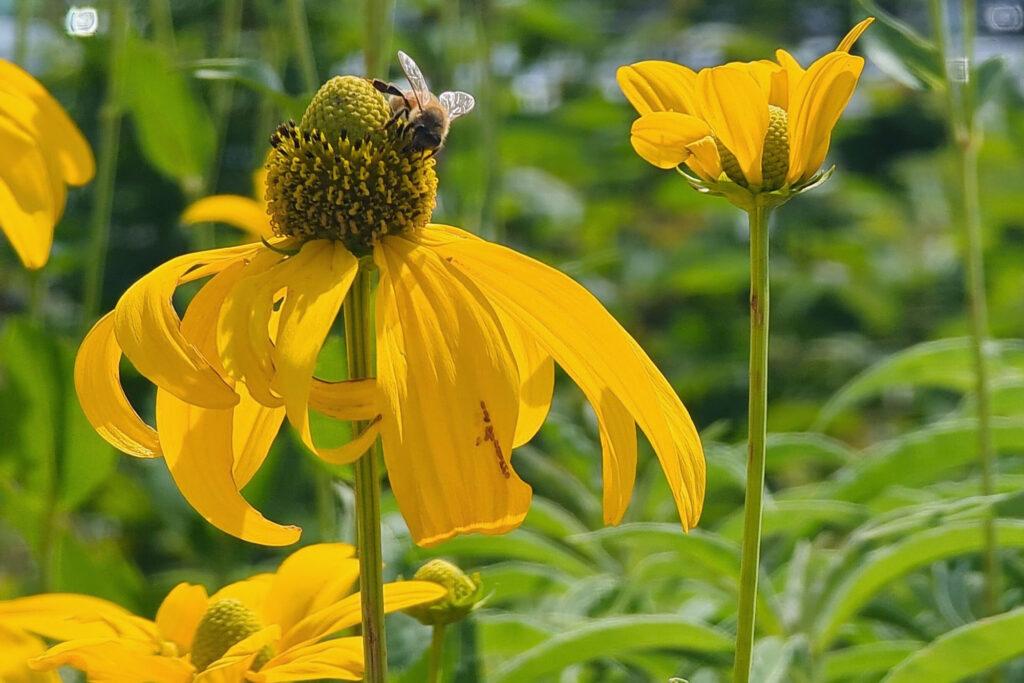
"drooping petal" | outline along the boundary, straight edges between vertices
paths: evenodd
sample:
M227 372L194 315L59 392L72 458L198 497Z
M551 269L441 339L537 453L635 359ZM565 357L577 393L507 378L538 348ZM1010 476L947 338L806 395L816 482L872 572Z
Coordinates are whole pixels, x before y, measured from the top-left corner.
M603 507L604 524L619 524L629 504L635 481L637 464L637 441L635 420L614 393L606 390L599 396L587 394L587 398L596 413L602 449Z
M686 114L695 114L697 110L694 104L695 73L687 67L671 62L651 60L620 67L616 73L616 78L621 89L626 97L638 112L643 115L653 112L670 111Z
M362 680L364 668L363 644L361 637L342 637L290 649L272 659L258 671L249 674L249 679L255 683L283 683L293 681L320 680Z
M282 652L318 641L328 635L359 624L361 620L361 594L354 593L327 607L305 617L282 638L278 648ZM384 584L383 589L385 613L402 610L412 606L434 602L448 594L446 589L436 583L425 581L398 581Z
M519 411L512 446L515 448L528 442L535 436L544 422L550 409L554 386L554 363L552 358L514 321L495 310L507 339L517 366L520 381L519 394Z
M309 403L316 411L338 420L369 420L377 416L380 411L379 393L375 379L361 379L333 382L324 381L314 378L310 392Z
M234 195L216 195L203 198L191 204L182 215L182 221L186 224L217 222L227 224L240 229L247 233L250 239L269 238L273 233L265 203L246 197Z
M631 129L631 143L639 155L650 163L660 168L672 168L688 161L692 153L687 146L711 134L711 128L703 121L693 116L671 112L653 112L643 115L634 122Z
M122 607L102 599L84 595L60 593L51 593L24 597L0 602L0 622L8 627L26 631L55 640L70 640L86 638L113 638L120 632L132 629L133 615Z
M27 661L42 654L48 648L43 640L28 633L22 631L5 628L0 624L0 679L6 683L60 683L60 676L55 671L38 672L28 668Z
M100 436L117 449L127 454L145 458L161 456L159 439L156 431L142 420L126 398L121 384L119 366L122 354L114 334L114 318L112 312L103 316L93 327L83 340L76 357L74 376L76 391L83 411L87 419Z
M180 583L171 590L162 602L156 614L155 622L163 638L176 644L180 653L188 652L194 639L196 630L208 606L208 597L206 589L202 586L185 583Z
M764 142L769 123L768 98L751 75L745 70L727 66L703 69L697 74L696 89L701 116L710 126L722 143L736 158L746 180L753 185L760 185L762 181L762 157Z
M90 147L78 128L60 105L35 78L11 62L0 60L0 92L10 96L17 96L29 98L37 108L37 114L33 118L33 128L37 138L43 141L57 158L64 180L71 185L83 185L93 177L95 170L94 158ZM5 108L0 104L0 113Z
M828 150L831 132L852 95L864 64L863 58L843 52L833 52L817 60L790 92L790 109L788 113L788 127L790 150L790 165L786 180L791 183L806 180L816 172L823 162Z
M350 593L359 575L358 561L354 560L355 548L349 544L339 543L325 543L308 546L297 551L284 560L274 575L264 608L264 622L280 625L283 634L287 635L290 629L304 617L316 611L322 606L332 604Z
M836 52L849 52L859 38L874 21L874 17L868 17L857 24L849 31L836 48Z
M639 346L590 293L560 272L507 248L478 239L454 238L434 248L450 267L461 271L483 291L492 304L533 332L536 339L590 396L614 395L647 435L668 479L685 529L697 523L702 508L705 486L705 464L699 438L690 417L675 392ZM628 499L628 491L606 492L606 501ZM458 235L453 228L443 228L443 234ZM614 477L605 477L606 486L615 484ZM628 441L623 437L617 437L616 444ZM423 232L438 232L433 226ZM612 410L613 404L599 404Z
M243 246L199 252L178 257L159 266L130 287L121 298L115 309L115 334L124 353L140 372L156 385L194 405L215 408L227 408L238 403L238 397L209 361L181 332L181 322L172 305L171 298L176 287L199 271L204 275L212 275L240 259L252 256L263 247Z
M188 683L192 681L193 667L182 659L157 655L138 644L131 641L117 641L106 639L83 639L58 644L42 655L29 661L31 667L42 670L54 669L61 666L70 666L85 672L90 683L123 683L127 681L145 681L149 683Z
M283 397L288 418L307 447L314 453L318 452L311 433L309 419L309 400L317 358L358 270L358 260L341 244L324 239L305 243L300 253L277 266L277 282L287 290L281 314L274 355L274 389Z
M377 374L384 416L380 426L389 478L399 506L415 541L421 545L434 544L461 532L502 533L518 525L526 515L532 489L519 478L509 462L517 422L520 380L517 365L494 310L473 285L452 275L434 252L400 237L387 237L375 248L375 259L381 272L376 311L378 353Z
M48 259L53 237L53 229L64 203L63 184L58 181L55 188L51 166L35 139L22 130L12 121L0 116L0 149L4 149L4 159L0 167L0 226L26 268L35 269L42 267Z

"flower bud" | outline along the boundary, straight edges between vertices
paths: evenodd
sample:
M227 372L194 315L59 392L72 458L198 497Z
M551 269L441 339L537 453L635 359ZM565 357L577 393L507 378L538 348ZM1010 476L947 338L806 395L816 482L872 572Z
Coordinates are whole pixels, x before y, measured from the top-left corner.
M404 611L426 625L437 626L451 624L462 620L482 602L483 585L479 573L468 575L455 565L443 559L434 559L422 566L414 575L414 580L429 581L439 584L447 590L447 595L434 603L412 607Z

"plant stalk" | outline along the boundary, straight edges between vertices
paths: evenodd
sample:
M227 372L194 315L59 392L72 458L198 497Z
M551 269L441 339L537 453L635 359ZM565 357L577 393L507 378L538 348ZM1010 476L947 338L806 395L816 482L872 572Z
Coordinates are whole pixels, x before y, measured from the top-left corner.
M289 0L288 4L290 27L300 65L304 90L311 95L316 91L319 86L315 56L308 28L306 9L303 0Z
M386 644L384 626L383 593L383 564L381 540L380 481L380 443L379 438L365 455L354 463L357 550L360 569L360 587L362 618L362 631L365 665L364 680L368 683L385 683L387 672ZM371 287L372 272L362 263L345 302L345 330L349 375L353 379L375 377L375 336L372 305L373 299ZM356 434L366 429L370 422L356 422Z
M444 648L445 624L439 624L432 627L432 634L431 645L429 653L428 666L427 683L439 683L441 678Z
M734 683L747 683L749 679L755 631L756 607L764 484L767 405L767 381L769 314L769 264L768 209L757 200L754 207L749 211L751 284L750 289L750 338L748 424L748 451L742 546L740 590L736 647L733 676Z
M98 151L97 170L90 222L90 241L84 278L83 315L84 324L89 325L98 313L100 307L110 233L110 227L123 106L124 57L129 25L129 3L116 1L110 3L110 42L107 91L99 115L101 124Z

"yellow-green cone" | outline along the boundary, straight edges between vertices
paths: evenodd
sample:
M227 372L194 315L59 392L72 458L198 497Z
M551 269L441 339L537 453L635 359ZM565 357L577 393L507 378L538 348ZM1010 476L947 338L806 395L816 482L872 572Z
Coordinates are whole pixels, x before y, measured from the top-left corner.
M483 586L479 573L468 575L452 563L441 559L435 559L426 563L414 575L414 580L429 581L439 584L447 590L447 595L436 602L426 605L420 605L404 610L423 624L434 626L447 625L463 620L481 601L483 596Z
M211 664L221 657L234 645L261 629L261 625L255 614L239 600L225 598L210 605L200 622L197 628L191 649L191 660L197 671L203 671ZM257 669L269 659L270 652L266 651L260 654L252 668Z
M788 116L785 110L773 105L769 105L769 126L765 139L762 158L762 189L766 191L772 191L784 186L789 164Z

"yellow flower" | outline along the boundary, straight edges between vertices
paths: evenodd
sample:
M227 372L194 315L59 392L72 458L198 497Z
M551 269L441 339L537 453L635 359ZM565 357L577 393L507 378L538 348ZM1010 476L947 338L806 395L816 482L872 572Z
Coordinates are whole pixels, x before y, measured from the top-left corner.
M269 239L273 234L266 202L259 194L266 186L266 170L260 169L253 174L253 182L256 198L234 195L216 195L203 198L191 204L182 215L182 221L189 225L214 222L224 223L242 230L249 241L257 241L262 238Z
M850 99L864 65L864 59L849 54L850 48L874 19L868 18L856 25L839 44L836 50L818 59L806 71L786 50L776 50L777 61L734 62L696 72L682 65L661 61L646 61L619 68L616 78L624 94L640 115L631 128L631 142L639 155L655 166L668 169L685 164L693 175L686 176L698 190L725 196L744 208L756 193L771 193L778 203L824 178L816 177L828 150L831 132Z
M115 604L89 596L70 594L46 594L0 602L0 637L5 628L28 639L42 637L60 642L43 653L26 652L31 668L45 672L67 665L84 671L90 681L146 681L152 683L229 683L247 681L258 683L323 679L360 680L363 672L363 648L361 636L330 637L360 624L360 594L351 592L358 580L358 561L353 558L354 548L344 544L321 544L300 549L284 560L276 572L260 574L227 586L209 596L204 587L181 582L164 598L153 621L136 616ZM435 601L446 594L442 587L426 581L402 581L384 585L385 610L389 612Z
M188 254L167 262L136 282L84 340L76 364L76 386L85 414L101 435L126 453L142 457L163 456L182 494L212 525L241 538L270 545L294 543L300 530L266 520L238 493L261 464L285 415L309 449L330 463L353 463L380 435L392 490L415 541L426 546L465 532L503 533L522 523L532 495L511 464L512 451L535 436L550 407L556 361L581 388L597 415L603 454L605 522L618 523L634 488L637 453L636 424L647 435L668 479L684 528L697 523L704 497L705 465L697 432L678 396L641 348L590 293L565 275L521 254L452 227L428 224L436 193L433 152L412 149L407 125L394 121L384 100L364 78L340 77L323 86L300 124L279 127L268 163L267 196L276 237L271 242ZM360 267L379 270L376 310L377 379L327 383L313 376L317 357ZM155 431L141 420L125 398L117 373L122 352L157 388ZM336 419L369 421L371 425L346 445L328 448L313 442L309 408ZM170 301L177 286L210 277L180 319Z
M9 628L0 623L0 681L7 683L60 683L60 676L55 672L37 672L29 668L27 661L43 653L47 649L43 639L18 629Z
M64 210L67 185L83 185L92 178L95 168L92 152L80 131L62 108L36 79L13 63L0 59L0 147L3 151L3 162L0 166L0 226L23 264L30 269L39 269L47 262L53 239L53 231Z

